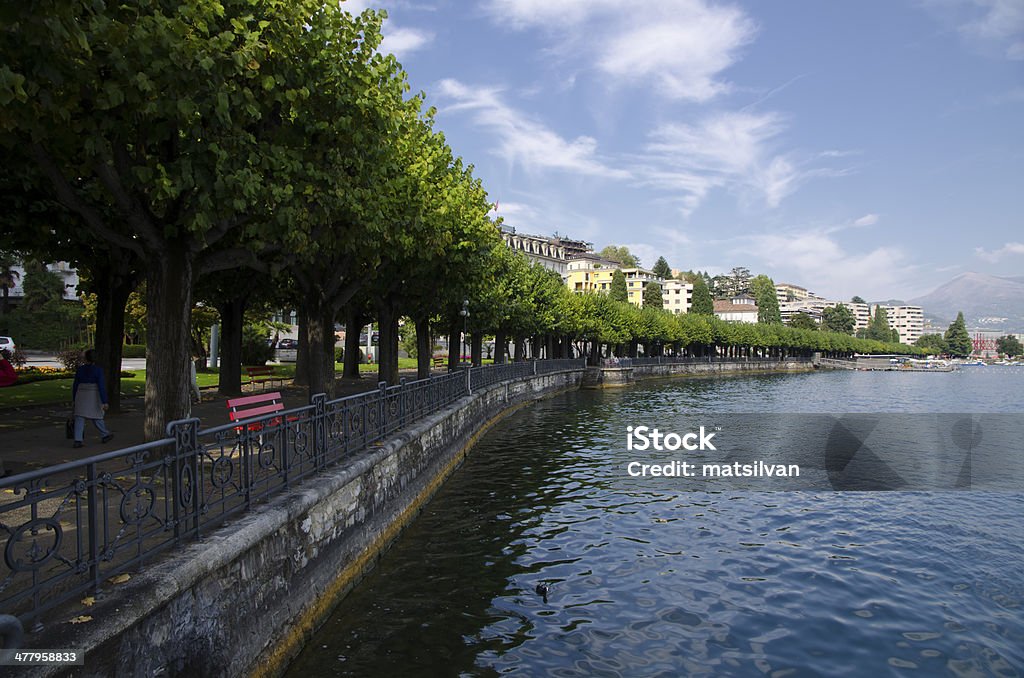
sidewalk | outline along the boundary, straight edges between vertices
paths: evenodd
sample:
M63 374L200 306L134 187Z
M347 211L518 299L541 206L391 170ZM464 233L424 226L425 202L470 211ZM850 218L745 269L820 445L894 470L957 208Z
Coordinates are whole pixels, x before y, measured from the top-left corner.
M101 444L95 427L87 421L83 448L72 449L72 442L64 437L64 422L70 413L67 404L57 404L0 410L0 474L18 474L49 466L76 460L143 443L144 406L142 397L122 398L120 414L106 416L105 421L115 438L107 444ZM192 405L192 415L201 419L201 429L228 423L226 404L227 397L217 393L215 389L206 389L203 393L203 403ZM336 379L335 396L340 397L377 389L376 375L359 379ZM287 383L281 388L267 390L280 392L286 409L308 405L308 388L291 386ZM415 370L403 370L400 376L413 380L416 376Z

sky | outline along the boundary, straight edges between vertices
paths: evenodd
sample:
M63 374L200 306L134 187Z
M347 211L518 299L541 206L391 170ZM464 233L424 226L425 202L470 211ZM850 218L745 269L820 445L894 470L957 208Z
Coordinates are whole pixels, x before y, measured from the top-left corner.
M348 0L342 6L353 13L369 7L387 10L382 49L398 56L413 88L437 109L436 122L455 152L474 166L505 225L526 233L591 241L598 250L609 244L628 246L647 268L663 255L673 268L723 273L738 265L834 299L911 299L969 270L996 275L1024 275L1024 0L796 0L715 2L711 0L423 0Z

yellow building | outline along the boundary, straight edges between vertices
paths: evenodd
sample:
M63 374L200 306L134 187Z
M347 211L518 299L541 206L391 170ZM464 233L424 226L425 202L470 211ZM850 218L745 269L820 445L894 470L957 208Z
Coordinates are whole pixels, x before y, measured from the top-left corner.
M569 289L578 293L596 292L606 294L610 291L613 273L622 265L616 262L603 259L595 255L584 254L568 262L565 281ZM621 268L626 280L628 302L642 308L644 288L649 281L661 284L661 280L650 271L639 268Z

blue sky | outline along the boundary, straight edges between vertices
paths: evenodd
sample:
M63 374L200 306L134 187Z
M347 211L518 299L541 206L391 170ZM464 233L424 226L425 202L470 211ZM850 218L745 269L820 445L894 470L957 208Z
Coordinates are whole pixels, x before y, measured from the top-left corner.
M506 224L535 235L561 234L602 245L628 245L648 267L662 254L674 268L725 272L738 264L832 298L907 299L927 292L961 272L1024 275L1024 0L907 0L732 2L701 0L487 0L472 3L452 0L348 0L346 9L386 8L385 49L399 56L414 90L423 90L455 152L473 164Z

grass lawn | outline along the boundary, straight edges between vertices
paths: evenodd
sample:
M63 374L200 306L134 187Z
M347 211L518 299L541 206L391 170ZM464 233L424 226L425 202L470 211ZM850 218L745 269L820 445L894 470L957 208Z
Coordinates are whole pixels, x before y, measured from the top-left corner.
M67 403L70 407L73 378L69 378L33 382L25 384L17 384L0 390L0 409L37 405L45 405ZM145 370L133 370L134 377L121 379L121 396L139 396L144 394L145 384ZM216 387L219 376L216 369L197 373L197 380L200 388ZM294 378L295 368L294 363L274 365L274 374L287 378ZM399 369L416 369L417 361L413 358L399 358ZM372 374L377 372L378 364L360 364L359 368L360 374ZM339 376L343 369L343 364L337 363L334 367ZM247 378L243 367L242 374L242 383L246 383Z

